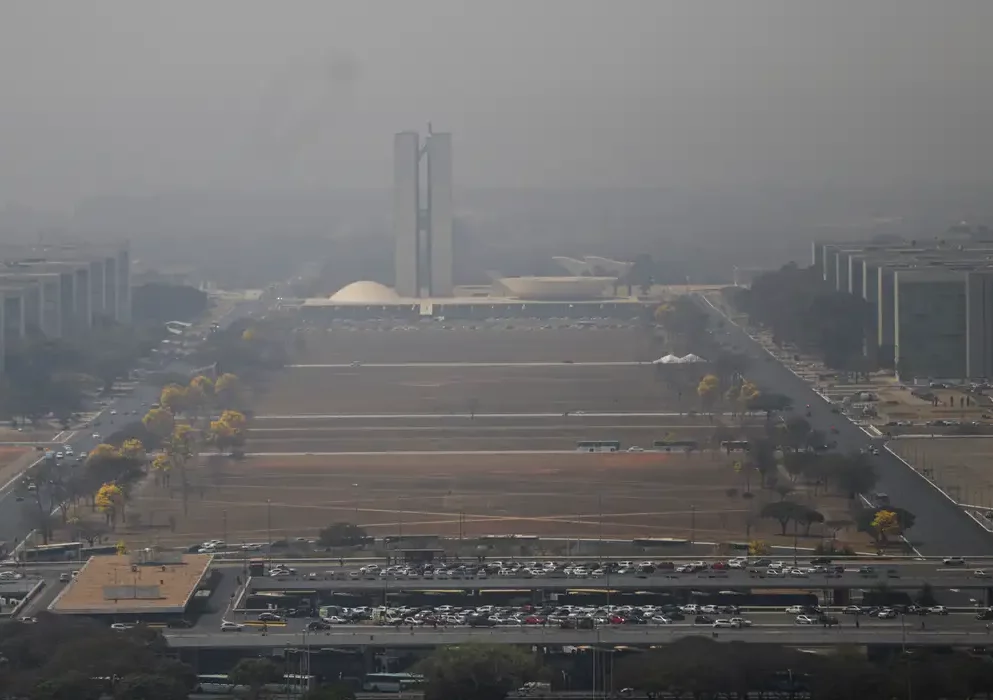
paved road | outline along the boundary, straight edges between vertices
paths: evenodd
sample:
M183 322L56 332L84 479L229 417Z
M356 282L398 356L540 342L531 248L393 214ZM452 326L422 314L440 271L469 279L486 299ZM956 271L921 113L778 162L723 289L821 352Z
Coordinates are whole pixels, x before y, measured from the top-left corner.
M884 451L880 456L875 458L880 478L877 490L888 494L893 504L916 514L916 525L908 535L919 552L927 556L970 555L993 555L993 536L980 527L956 505L942 495L892 455ZM761 346L702 299L698 298L702 307L714 318L722 320L730 342L738 351L746 353L752 361L746 373L749 379L762 387L791 397L797 415L802 415L806 405L810 406L811 415L809 420L814 427L827 431L833 426L839 433L830 437L836 440L840 451L854 451L870 446L871 440L864 432L841 415L831 413L829 405L815 393L807 383L769 355Z
M670 643L686 637L716 635L716 641L785 644L800 646L859 644L974 646L993 643L993 636L984 628L969 630L963 628L922 630L909 624L902 628L897 624L884 627L860 627L846 626L830 629L811 626L785 626L719 630L689 626L624 626L602 627L594 631L512 627L487 629L455 628L446 630L420 629L413 631L406 629L333 630L328 633L279 632L271 629L264 635L259 631L228 632L165 632L169 645L175 647L255 648L284 649L288 647L302 648L351 647L391 647L396 648L460 644L477 642L537 645L590 645L597 644L633 646Z
M75 431L64 444L71 445L76 454L89 451L101 441L101 437L111 433L129 422L139 419L147 411L147 407L158 400L159 391L157 387L139 384L132 392L124 396L115 397L93 420L100 423L92 428ZM32 530L31 503L27 500L18 503L15 498L15 487L13 484L0 495L0 541L9 543L20 542ZM247 301L237 305L215 321L223 328L240 318L255 312L260 307L258 302ZM80 466L73 460L64 460L60 467L67 470ZM100 437L93 437L95 431ZM110 415L113 410L118 415Z
M867 588L884 583L889 589L916 590L927 582L935 588L954 589L981 589L993 587L993 579L979 579L963 574L938 573L926 576L903 576L896 578L860 576L856 573L847 573L835 579L812 575L808 578L773 578L754 576L745 573L718 577L699 577L691 574L670 576L654 575L641 578L634 576L613 576L607 578L520 578L498 577L470 580L354 580L348 581L294 577L286 579L279 577L254 577L251 581L251 589L257 591L285 590L352 591L376 591L386 589L407 591L464 589L485 590L559 590L574 589L651 590L655 591L684 590L782 589L813 590Z
M921 631L921 623L924 622L924 631L939 632L973 632L986 633L986 621L977 620L973 612L958 612L943 616L930 615L923 617L909 615L904 619L897 618L885 620L859 615L859 629L877 632L911 629ZM273 626L268 628L268 635L301 635L305 633L315 639L337 634L375 634L377 630L397 631L391 627L370 624L356 625L335 625L327 632L305 632L310 619L288 619L285 626ZM752 623L752 628L770 633L787 631L798 627L794 621L797 615L785 613L784 607L759 611L747 610L739 615L719 614L708 616L717 619L727 619L731 617L743 617ZM661 627L666 630L693 630L709 634L712 629L710 625L693 625L693 615L686 615L686 620L676 621L669 625L654 625L622 626L623 631L645 631ZM184 631L180 634L213 634L219 630L219 621L215 624L205 624L202 620L194 630ZM841 614L835 610L841 628L855 628L855 616ZM502 626L491 630L497 633L522 629L532 634L539 626L510 627ZM232 614L224 619L241 623L255 621L255 615ZM427 625L415 628L414 633L433 633L437 630L432 626ZM437 628L439 634L466 629L463 627L442 627ZM261 634L260 628L252 627L242 631L247 634ZM558 624L550 624L545 631L559 631ZM616 629L617 626L602 625L600 629ZM400 631L410 632L409 627L401 626Z

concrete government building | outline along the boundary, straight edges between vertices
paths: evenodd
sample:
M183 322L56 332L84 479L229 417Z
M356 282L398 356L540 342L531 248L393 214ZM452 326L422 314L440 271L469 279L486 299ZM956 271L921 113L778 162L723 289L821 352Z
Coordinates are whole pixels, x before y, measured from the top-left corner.
M129 248L126 244L117 246L80 244L34 245L2 244L0 248L0 367L0 374L4 371L6 352L29 333L40 333L50 338L68 338L86 333L100 316L124 323L131 321L131 265Z
M812 246L812 264L832 288L863 297L872 307L871 323L866 335L867 354L872 358L894 363L898 370L916 379L976 380L993 378L993 235L957 226L941 240L877 242L855 241L815 241Z
M372 281L355 281L328 297L290 302L301 307L305 315L335 318L385 318L408 319L419 317L474 318L529 316L616 316L633 317L639 314L644 304L634 296L618 297L617 292L632 264L596 256L581 258L557 257L553 260L569 274L561 276L505 277L495 273L488 284L455 286L454 266L454 180L452 135L431 130L423 140L417 132L404 132L394 135L393 206L394 288Z

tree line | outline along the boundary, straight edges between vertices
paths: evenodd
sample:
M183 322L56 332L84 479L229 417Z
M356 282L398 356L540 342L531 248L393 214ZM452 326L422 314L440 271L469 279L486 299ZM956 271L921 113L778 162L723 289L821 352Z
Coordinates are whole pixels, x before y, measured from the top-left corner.
M628 688L642 696L676 698L741 700L751 697L795 697L801 693L814 700L927 700L972 698L993 692L993 660L987 655L914 649L909 653L888 655L871 662L862 650L840 646L825 654L817 654L778 645L729 642L703 637L691 637L651 649L618 651L610 648L584 652L584 657L594 653L602 657L594 687L606 694ZM542 650L504 645L471 644L438 649L415 668L426 676L424 700L502 700L527 681L547 681L556 690L568 674L557 656L545 656Z
M45 459L18 486L17 499L26 505L32 526L47 545L56 526L67 527L75 541L86 541L91 545L127 520L127 506L133 486L151 469L157 483L170 488L175 473L185 512L190 490L189 465L203 447L213 446L220 451L244 448L247 420L243 412L230 407L247 405L247 389L238 375L222 374L216 381L205 375L197 375L186 385L169 384L161 390L159 406L149 410L138 425L128 426L92 449L79 467L64 470L53 455ZM104 520L86 517L86 506L92 514L102 514ZM149 461L148 451L156 455ZM186 415L187 421L176 420Z
M866 334L874 327L873 307L862 297L838 290L823 280L821 271L813 267L801 268L791 263L778 270L764 273L755 278L750 288L733 287L725 289L725 297L731 305L748 315L751 321L770 330L776 344L792 343L806 352L818 355L828 368L849 372L864 372L871 369L864 351ZM880 348L880 362L888 354Z

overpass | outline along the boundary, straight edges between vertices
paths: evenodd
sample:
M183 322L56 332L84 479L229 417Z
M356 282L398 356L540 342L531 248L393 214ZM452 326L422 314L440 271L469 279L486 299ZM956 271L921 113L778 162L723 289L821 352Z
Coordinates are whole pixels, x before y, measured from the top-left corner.
M169 645L177 649L250 649L259 653L270 651L281 653L289 647L316 651L321 649L381 647L398 649L474 643L493 643L547 646L621 646L646 647L671 643L685 638L704 636L720 642L741 642L799 646L870 645L919 646L983 646L993 643L993 636L981 624L972 630L963 628L922 630L909 623L878 628L855 627L825 628L814 626L772 626L742 629L712 629L691 626L606 626L591 630L568 630L533 627L475 629L471 628L425 629L371 627L315 633L243 632L165 632Z
M937 589L972 589L993 590L993 579L971 577L968 572L951 573L938 571L930 575L918 575L890 578L885 575L865 576L855 573L840 574L833 577L813 574L806 578L774 577L738 572L721 575L698 576L691 574L631 576L620 575L597 578L521 578L503 577L447 580L417 579L378 579L342 580L313 578L251 577L246 586L250 592L273 591L312 591L331 593L380 592L386 589L392 592L406 592L447 590L484 591L519 590L554 592L570 590L609 589L613 591L650 591L655 592L743 590L846 590L884 585L889 590L918 590L926 583Z

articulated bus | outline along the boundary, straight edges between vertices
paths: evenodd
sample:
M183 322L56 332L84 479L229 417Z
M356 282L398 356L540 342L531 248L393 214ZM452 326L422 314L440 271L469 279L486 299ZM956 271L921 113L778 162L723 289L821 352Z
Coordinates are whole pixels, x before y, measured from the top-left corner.
M621 443L618 441L581 441L577 443L577 451L593 453L602 452L616 452L620 451Z
M406 673L374 673L365 675L363 683L363 690L367 692L401 692L422 686L424 682L424 677L418 674Z
M227 674L201 674L197 676L197 681L194 691L199 694L212 695L224 695L228 696L241 694L249 691L249 687L232 684ZM316 675L285 674L282 681L266 684L263 688L271 693L301 695L316 687Z

